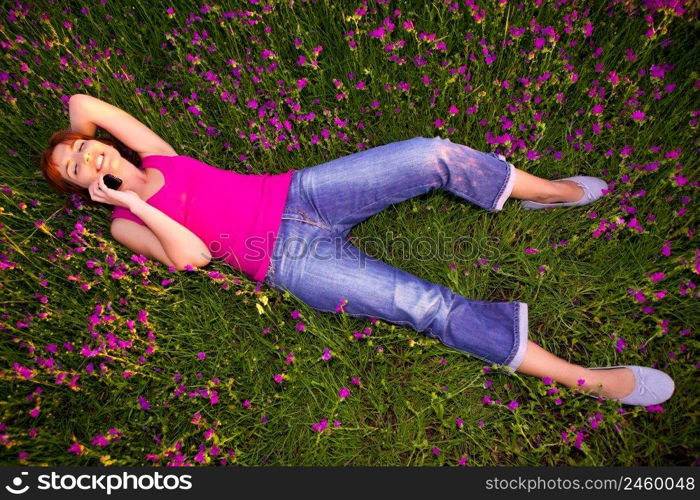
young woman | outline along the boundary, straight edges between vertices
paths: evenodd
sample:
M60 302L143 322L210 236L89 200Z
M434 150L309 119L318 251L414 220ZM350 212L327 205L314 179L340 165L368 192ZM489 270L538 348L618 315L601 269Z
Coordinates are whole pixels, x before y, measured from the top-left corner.
M591 396L617 400L630 405L657 405L669 399L675 390L673 379L660 370L633 365L587 368L562 360L528 340L528 304L521 302L489 302L469 299L369 256L347 241L349 229L386 207L440 187L489 211L500 211L508 198L522 199L525 209L585 205L600 198L608 184L596 177L578 176L556 181L541 179L514 167L501 155L480 152L445 139L416 138L380 146L308 168L275 175L245 175L220 169L179 154L168 144L127 112L89 95L73 95L68 105L72 131L55 132L41 158L41 170L50 184L60 191L78 193L90 204L103 203L114 205L111 227L113 237L132 251L181 270L190 266L206 266L212 258L224 260L247 275L278 290L287 290L317 310L332 312L340 310L357 317L372 317L413 328L454 348L518 372L539 377L548 377L569 387L577 387L580 378L586 382L579 388ZM109 143L93 138L98 125L140 156L130 161ZM118 191L107 187L102 177L110 172L124 181Z

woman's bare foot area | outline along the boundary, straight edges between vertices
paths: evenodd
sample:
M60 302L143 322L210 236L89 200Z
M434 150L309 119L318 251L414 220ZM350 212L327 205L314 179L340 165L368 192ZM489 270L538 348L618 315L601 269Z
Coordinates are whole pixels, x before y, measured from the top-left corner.
M634 390L636 382L633 372L628 368L612 368L604 370L587 370L587 374L582 389L586 390L603 397L607 399L620 399L626 397Z

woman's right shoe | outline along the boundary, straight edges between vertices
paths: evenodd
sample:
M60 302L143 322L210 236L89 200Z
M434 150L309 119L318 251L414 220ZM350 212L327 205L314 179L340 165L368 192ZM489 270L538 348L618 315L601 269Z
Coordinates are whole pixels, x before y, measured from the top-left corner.
M585 205L597 200L603 196L602 191L608 188L607 182L600 178L588 176L576 176L552 181L557 182L569 180L574 182L581 187L584 193L581 199L573 202L545 203L540 203L527 200L521 202L522 207L526 209L533 209L552 208L572 206L578 206Z
M588 368L594 370L603 370L617 368L629 368L632 372L635 378L635 386L631 393L623 398L605 398L610 399L617 400L624 404L631 405L648 406L661 404L670 398L674 392L675 386L673 379L666 373L656 369L634 365L618 365L606 367L594 367ZM587 395L597 398L598 396L591 394Z

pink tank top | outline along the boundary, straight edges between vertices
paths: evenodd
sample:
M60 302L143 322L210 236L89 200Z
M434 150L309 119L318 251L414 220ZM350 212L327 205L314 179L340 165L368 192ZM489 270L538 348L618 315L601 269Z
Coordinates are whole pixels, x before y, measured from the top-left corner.
M267 272L286 201L294 168L282 174L243 174L217 168L187 156L174 156L152 155L143 158L142 168L155 168L161 172L165 181L164 186L146 201L197 235L207 246L212 258L224 260L256 281L263 281ZM140 218L124 207L115 207L110 220L121 217L146 225Z

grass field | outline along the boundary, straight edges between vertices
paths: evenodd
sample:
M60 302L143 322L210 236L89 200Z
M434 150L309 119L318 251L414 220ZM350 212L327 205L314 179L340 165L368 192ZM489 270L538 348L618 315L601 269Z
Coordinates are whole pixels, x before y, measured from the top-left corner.
M0 304L0 463L7 465L628 465L698 465L698 289L700 258L697 235L699 72L697 3L649 1L461 1L313 1L197 3L83 1L6 2L0 21L0 113ZM666 370L676 381L676 393L666 404L643 408L594 399L532 377L505 374L416 331L382 322L318 312L218 261L190 272L171 272L163 265L133 255L109 236L109 207L90 208L51 191L38 170L38 156L53 131L69 127L66 101L75 93L87 93L129 111L183 154L242 173L279 173L314 165L370 147L417 136L442 136L484 151L496 151L522 170L548 179L588 174L609 180L611 193L592 205L570 209L526 211L511 199L500 213L489 213L445 191L435 191L392 206L352 229L358 247L398 267L476 300L528 302L530 339L563 358L587 366L635 364ZM401 251L397 236L413 239L466 235L474 243L427 258Z

